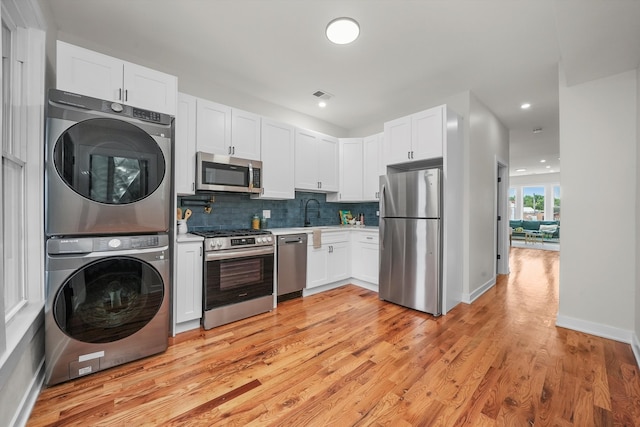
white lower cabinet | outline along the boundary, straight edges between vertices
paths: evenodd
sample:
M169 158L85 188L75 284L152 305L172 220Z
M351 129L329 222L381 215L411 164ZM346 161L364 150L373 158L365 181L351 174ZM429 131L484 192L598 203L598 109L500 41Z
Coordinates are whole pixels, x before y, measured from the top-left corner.
M374 284L378 285L379 261L379 238L377 232L357 232L352 234L352 277L356 279L365 281Z
M321 237L322 243L320 248L313 248L313 237L311 234L308 239L307 262L307 279L306 288L311 288L320 286L340 280L346 279L351 276L350 268L349 235L345 232L323 232Z
M202 318L203 257L203 250L202 241L195 241L191 242L177 242L177 248L176 279L174 283L174 291L175 323L178 324L184 322Z

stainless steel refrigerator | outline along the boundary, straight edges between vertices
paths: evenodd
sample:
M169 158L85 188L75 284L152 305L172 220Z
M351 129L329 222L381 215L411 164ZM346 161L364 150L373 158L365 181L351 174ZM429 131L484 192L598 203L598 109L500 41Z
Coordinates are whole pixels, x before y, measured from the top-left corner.
M441 170L435 168L394 173L380 177L380 251L379 298L394 303L438 316L442 313L441 246Z

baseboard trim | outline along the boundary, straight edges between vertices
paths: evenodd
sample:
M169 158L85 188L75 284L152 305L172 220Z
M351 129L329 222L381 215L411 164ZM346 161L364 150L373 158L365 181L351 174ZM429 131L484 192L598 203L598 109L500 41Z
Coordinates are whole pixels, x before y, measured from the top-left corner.
M491 278L491 279L474 291L470 293L464 293L462 296L462 302L467 304L471 304L496 284L496 277Z
M640 342L635 332L632 335L632 341L631 345L636 361L637 364L640 368Z
M352 279L351 278L350 283L356 285L365 289L379 293L379 288L377 284L375 284L357 279Z
M580 319L573 318L568 316L557 315L556 326L570 329L613 340L622 342L633 345L632 337L635 335L632 330L627 330ZM635 359L638 359L637 354Z
M12 421L8 424L11 426L18 427L22 427L26 426L29 418L44 384L45 370L45 361L43 357L38 368L37 373L32 380L27 392L24 396L19 407L14 415Z
M337 288L352 282L351 278L342 280L331 283L316 287L310 288L303 288L303 297L313 295L329 290Z

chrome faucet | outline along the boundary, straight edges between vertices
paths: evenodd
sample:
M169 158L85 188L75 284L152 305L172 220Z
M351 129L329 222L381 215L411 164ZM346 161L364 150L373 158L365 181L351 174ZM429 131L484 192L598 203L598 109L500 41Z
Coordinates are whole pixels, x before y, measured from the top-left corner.
M314 201L318 204L318 212L317 217L320 218L320 205L319 201L314 198L311 198L306 201L305 207L304 218L304 226L307 227L311 225L311 223L308 218L308 208L309 202Z

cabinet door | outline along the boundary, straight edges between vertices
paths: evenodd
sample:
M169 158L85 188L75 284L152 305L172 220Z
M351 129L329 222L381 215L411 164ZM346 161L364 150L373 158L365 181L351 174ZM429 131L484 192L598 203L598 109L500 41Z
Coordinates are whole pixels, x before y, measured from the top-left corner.
M382 146L382 134L377 134L363 139L363 199L366 201L379 201L379 176L384 173L381 172Z
M259 115L236 109L232 109L231 127L232 125L231 138L232 156L246 159L257 160L261 160L261 119Z
M340 154L339 158L340 170L340 199L348 201L361 201L363 198L363 142L362 138L340 139Z
M320 190L326 192L336 192L339 190L338 177L338 139L336 138L325 135L319 135L317 143L317 156L314 160L317 166L318 176L318 180L320 183Z
M178 106L175 121L175 186L177 194L195 194L195 177L196 127L196 98L186 94L178 93Z
M176 115L177 85L177 78L174 76L131 63L125 62L124 67L124 102L132 106L172 115Z
M319 182L317 172L320 160L316 156L317 134L311 131L300 129L296 129L295 138L295 188L302 190L319 190Z
M421 160L425 159L438 158L443 156L443 107L440 106L412 115L412 134L413 160Z
M353 270L352 274L354 278L366 281L371 283L378 284L379 262L379 245L376 243L368 243L356 242L354 245L353 257L354 255L353 266Z
M231 155L231 108L226 106L202 99L197 99L196 150L214 154Z
M111 101L124 102L123 83L123 61L112 57L62 42L57 41L57 89Z
M411 128L411 116L407 116L384 123L384 141L385 165L401 163L411 161L411 139L412 135Z
M294 128L288 125L262 118L262 126L261 156L263 165L262 170L262 179L263 191L259 198L286 199L295 199L294 182L295 159L294 152Z
M329 269L328 264L328 255L329 257L328 245L324 245L319 248L313 248L313 246L307 246L307 277L306 288L311 288L323 285L329 283L328 276Z
M202 315L202 272L203 268L202 247L202 242L198 241L199 242L177 243L177 257L176 282L174 286L175 304L175 322L179 323L200 318Z
M328 262L327 283L345 279L351 276L350 267L349 247L348 242L340 242L336 243L329 244Z

